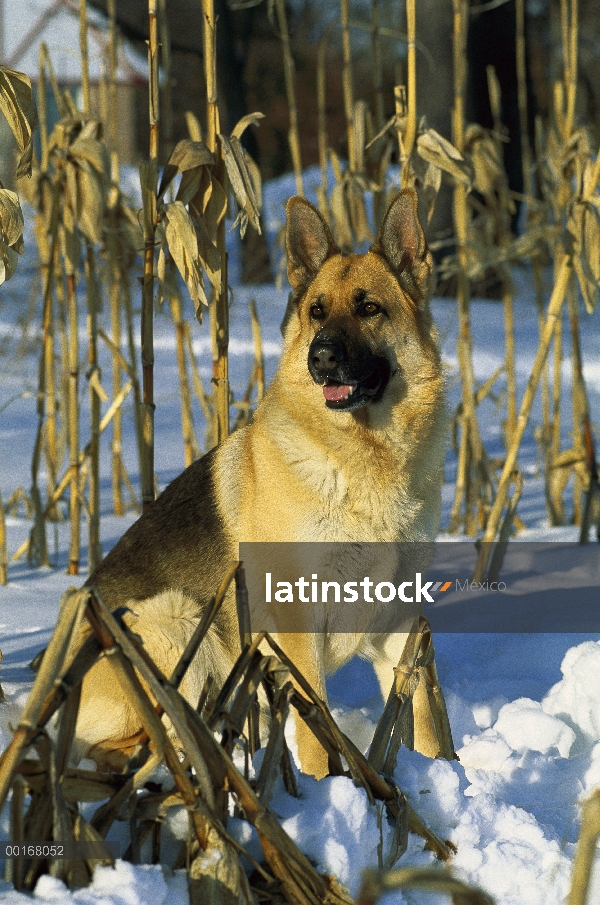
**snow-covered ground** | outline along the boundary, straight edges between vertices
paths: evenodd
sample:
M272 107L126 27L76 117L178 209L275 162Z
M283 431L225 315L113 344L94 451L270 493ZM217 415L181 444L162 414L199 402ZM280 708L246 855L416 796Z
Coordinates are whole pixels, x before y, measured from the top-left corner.
M452 867L462 877L488 890L500 905L556 905L565 901L578 825L578 802L600 784L600 635L532 633L452 634L435 636L436 656L460 762L431 761L401 749L394 779L432 829L458 846ZM300 799L293 799L279 786L271 803L287 831L322 872L333 873L356 894L363 868L377 866L378 813L351 781L341 776L320 781L299 775ZM30 487L30 462L36 423L37 319L27 327L35 249L31 238L14 280L0 288L0 488L5 502L17 486ZM22 559L10 566L8 587L0 588L0 647L4 655L0 678L8 702L0 706L0 751L7 743L33 681L27 664L50 637L61 593L74 582L65 574L69 526L61 523L47 532L53 569L31 570ZM116 869L98 868L91 887L70 894L60 881L43 876L36 887L35 899L91 905L158 905L188 902L183 875L118 861ZM235 247L231 271L234 288L229 365L236 399L245 390L253 355L247 302L254 296L262 326L267 377L274 373L280 349L279 325L286 303L286 289L239 287ZM162 487L183 468L174 331L166 310L156 318L156 470ZM365 750L382 706L371 667L355 660L329 681L333 711L343 729ZM544 504L543 480L532 428L541 420L537 403L519 455L525 483L518 513L529 529L520 537L543 542L576 540L576 528L548 528ZM500 303L475 300L472 310L476 377L483 382L503 361L503 317ZM537 346L537 318L528 269L516 269L517 384L522 395ZM582 342L592 419L600 412L600 317L582 314ZM438 298L432 304L442 342L451 401L457 402L455 304ZM102 467L102 541L106 553L135 517L112 516L108 448L109 437L104 437ZM482 435L490 456L502 456L501 422L504 412L491 398L480 406ZM267 230L272 237L282 221L284 200L293 192L293 180L284 179L265 187ZM193 326L194 348L204 381L210 380L210 344L207 326ZM132 426L132 401L124 405L125 435L124 456L134 483L138 480ZM30 525L22 512L7 519L9 556L26 540ZM401 865L430 864L432 857L412 835ZM441 903L443 897L408 892L389 894L386 904ZM442 527L446 525L454 491L455 458L448 453ZM232 819L230 829L257 858L260 850L248 824ZM21 905L31 899L0 880L0 900ZM166 836L180 837L188 831L183 813L169 816ZM570 410L567 398L563 407L564 449L569 444ZM600 900L600 857L590 902ZM0 841L8 837L8 809L0 817ZM384 856L393 833L383 817ZM110 365L104 356L104 383L109 388ZM563 366L567 386L571 369L567 353ZM116 827L114 838L125 839L127 826ZM82 321L82 350L85 354L85 325ZM307 174L309 192L315 179ZM200 441L203 428L197 411Z

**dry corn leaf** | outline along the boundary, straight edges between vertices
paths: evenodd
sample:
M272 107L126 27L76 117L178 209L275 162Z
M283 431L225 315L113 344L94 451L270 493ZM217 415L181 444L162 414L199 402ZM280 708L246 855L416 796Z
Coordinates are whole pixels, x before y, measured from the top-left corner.
M413 889L449 895L454 905L494 905L493 899L486 893L456 878L446 870L433 867L407 867L384 872L365 871L362 887L358 899L359 903L375 902L384 892L400 889Z
M556 501L557 508L560 512L562 495L570 478L573 467L572 465L567 465L550 469L547 474L548 489L548 493L551 500Z
M178 190L176 195L175 200L181 201L184 205L188 205L196 195L202 183L206 176L207 170L203 167L186 171L182 175Z
M395 113L387 122L383 128L366 144L365 149L366 150L370 149L374 144L388 132L393 131L395 137L398 126L398 120L399 118Z
M24 225L23 216L18 197L16 193L7 189L0 187L0 228L2 235L2 239L8 246L12 246L19 242L22 237Z
M92 119L83 121L81 119L82 114L76 110L76 116L74 117L81 126L81 127L76 140L85 140L90 139L98 141L101 139L103 132L103 127L101 121Z
M426 209L426 219L428 224L431 219L439 191L441 186L442 176L442 170L434 164L429 163L426 170L422 191L423 191Z
M104 201L103 182L86 166L78 166L77 170L78 210L77 224L83 234L90 242L97 243L101 242L104 211Z
M484 243L477 241L482 228L481 223L477 231L471 230L467 249L469 257L468 274L470 278L475 279L488 268L493 268L500 264L517 260L522 260L542 253L546 244L552 243L557 235L557 227L548 224L540 226L529 227L524 234L506 245L500 246L494 241ZM444 258L440 266L440 275L445 279L456 274L459 269L458 261L455 255Z
M582 259L577 256L574 259L574 268L587 312L591 314L597 306L599 286L598 282L589 280L586 272L582 264Z
M156 232L156 240L160 245L157 263L156 277L158 282L157 297L157 303L161 304L164 300L166 296L164 289L166 281L166 257L164 249L166 242L164 227L164 223L159 223Z
M238 856L232 846L217 834L216 830L211 829L206 850L199 852L192 862L189 869L189 892L191 905L205 905L209 902L213 905L256 905L257 901L251 890Z
M249 220L247 213L244 209L239 209L236 218L231 226L230 231L232 231L239 226L240 236L242 238L244 237L246 232Z
M30 141L32 132L38 125L36 109L30 79L25 74L15 70L0 66L0 107L8 122L22 153Z
M108 155L104 143L93 138L87 137L83 137L81 133L78 138L70 145L68 154L79 161L85 161L104 179L108 182L110 167Z
M198 167L206 165L211 165L215 163L214 155L202 141L193 141L190 139L182 139L175 147L168 160L167 166L175 167L177 172L183 172Z
M61 161L65 159L71 130L71 121L65 118L56 123L48 139L48 151L50 155L58 154Z
M594 307L600 273L600 233L597 214L593 207L583 202L576 202L572 206L567 229L573 245L575 267L586 306L590 311Z
M259 126L261 120L265 115L260 112L255 112L245 116L240 119L233 129L231 134L231 138L235 138L239 140L247 127L251 125Z
M196 231L191 217L181 202L176 201L164 206L163 213L164 221L164 236L171 255L181 275L196 306L208 303L204 290L202 275L199 264L199 251Z
M588 313L592 313L597 303L600 286L600 224L597 212L592 205L582 202L576 202L573 206L569 220L568 229L574 243L574 266L586 308Z
M198 184L196 191L188 203L190 211L195 218L203 217L214 189L214 172L208 168L204 167L197 171L200 178ZM185 192L184 182L191 174L183 174L177 198L177 200L184 200L179 197L180 192Z
M156 793L139 799L136 805L136 815L139 821L162 819L168 814L170 808L175 807L180 807L185 805L182 795L176 791Z
M190 204L190 208L197 221L202 220L207 234L213 241L216 237L218 226L226 215L228 200L227 195L220 182L213 175L205 189L202 193L202 184L198 193ZM197 207L198 200L203 207Z
M342 250L351 250L353 246L353 242L352 229L346 202L344 183L339 181L334 187L331 193L331 209L333 218L335 238L338 245Z
M205 223L202 218L196 221L196 229L200 260L210 282L217 291L221 291L221 257L218 249L209 236Z
M75 840L79 842L91 842L103 847L105 843L104 839L98 832L81 814L77 814L74 819L74 825L73 827ZM101 859L87 859L91 868L97 864L114 865L114 860L109 851L106 847L106 856Z
M582 208L582 223L580 243L581 243L581 254L589 270L590 279L598 280L600 276L600 222L599 213L592 205L581 203L576 206Z
M18 261L18 256L15 250L8 246L2 241L0 241L0 284L10 279L15 273Z
M586 274L581 264L581 258L575 258L573 264L585 306L588 314L592 313L598 303L598 285L587 278Z
M191 171L201 167L214 164L214 156L203 142L189 139L182 139L174 148L164 169L158 191L158 197L162 197L168 187L177 174Z
M598 185L593 182L595 166L595 162L590 157L583 166L582 183L582 194L584 198L597 207L600 205L600 194L598 194Z
M441 169L436 165L428 162L415 153L411 154L411 167L418 181L417 183L420 215L426 223L430 222L441 185L442 173Z
M459 182L470 188L473 180L472 168L454 146L433 129L427 129L418 136L416 144L418 154L426 160L453 176Z
M348 179L346 186L346 196L350 219L356 243L359 245L365 242L369 242L373 241L373 234L368 221L365 203L364 192L356 179Z
M186 125L191 139L199 142L203 140L202 128L196 115L192 112L188 110L185 114Z
M86 802L97 802L104 801L113 794L115 790L112 786L101 779L90 778L86 778L82 776L72 776L66 775L63 779L62 784L65 797L68 801L75 802L79 801Z
M156 240L161 243L159 252L158 253L158 261L156 265L156 275L160 283L164 283L167 275L167 259L165 253L165 248L166 240L164 227L164 223L159 223L156 229Z
M79 200L79 196L77 182L77 165L69 160L65 165L64 169L65 179L66 207L70 209L73 221L77 221L79 214L79 210L78 206Z
M238 139L234 136L229 140L226 136L219 135L220 139L227 173L234 196L239 209L233 228L239 223L241 237L245 234L247 223L251 222L255 229L260 232L259 213L252 183L245 160L245 153Z
M477 124L470 124L465 131L465 149L472 163L474 175L473 184L474 188L487 198L493 195L501 186L505 178L504 166L500 156L497 143L488 131Z
M522 235L510 243L503 249L502 260L517 260L529 257L539 253L544 250L545 245L552 242L556 238L557 232L557 228L551 225L541 225L528 228Z
M41 192L44 179L47 181L47 177L43 177L39 168L33 167L30 176L26 178L20 177L17 182L18 193L35 209L39 210L41 206Z
M579 450L572 449L568 449L559 454L552 462L549 469L554 469L571 468L579 462L581 461L585 461L585 453Z
M23 254L23 215L17 194L8 189L0 188L0 285L11 278L17 268L18 255Z
M75 235L76 227L76 222L71 207L67 205L63 211L63 223L66 234ZM71 274L75 273L75 270L70 270ZM78 265L74 264L71 266L75 267Z
M22 234L17 240L11 247L18 255L22 255L24 251L24 242Z
M246 211L250 221L256 230L260 233L260 224L259 219L260 211L252 179L249 172L247 162L247 155L242 146L238 138L232 137L231 144L235 159L242 177L248 200Z
M254 193L258 210L262 210L262 180L259 168L254 160L247 151L245 154L245 160L249 175L250 176Z
M222 147L225 164L231 187L237 202L242 209L247 205L247 199L243 177L239 170L230 141L226 136L219 135Z
M583 161L588 161L592 153L592 149L591 145L589 132L587 128L583 127L574 131L564 146L564 153L567 158L567 163L575 158L579 158Z
M23 73L4 67L0 67L0 107L18 144L21 154L17 167L17 177L31 174L32 148L31 134L38 126L37 112L34 100L30 79Z

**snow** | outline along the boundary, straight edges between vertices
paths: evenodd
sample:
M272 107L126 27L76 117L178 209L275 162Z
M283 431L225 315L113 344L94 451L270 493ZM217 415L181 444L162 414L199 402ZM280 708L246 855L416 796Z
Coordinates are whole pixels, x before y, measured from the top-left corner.
M589 641L571 649L567 652L561 665L563 679L551 688L541 704L545 713L562 717L572 723L588 742L597 741L600 737L600 697L589 677L600 678L600 642Z
M65 884L60 880L47 875L39 878L34 893L34 902L47 902L53 905L62 905L67 902L71 905L167 905L187 905L188 899L185 872L179 871L168 878L159 865L143 865L135 866L119 859L114 868L101 866L96 868L93 880L89 887L70 893ZM32 901L30 896L16 892L12 886L0 881L0 899L7 905L24 905Z
M499 905L560 905L568 892L581 800L600 785L600 640L594 635L547 633L472 633L435 635L436 660L460 761L435 761L401 749L394 780L431 828L458 847L451 866L460 877L489 891ZM349 778L332 776L320 782L297 773L301 798L291 798L279 779L270 804L286 830L322 872L334 874L356 895L363 869L377 866L380 842L384 860L393 843L393 828ZM53 569L30 569L22 559L10 565L9 586L0 589L0 646L4 655L0 677L8 701L0 706L0 750L8 743L33 681L28 662L50 637L61 593L74 582L66 573L69 526L60 522L47 532ZM37 322L27 323L35 246L29 241L15 278L0 289L0 486L5 502L16 487L30 485L30 461L35 427ZM114 868L99 867L89 888L69 893L63 883L46 875L39 880L32 900L67 905L188 905L185 875L159 866L135 865L119 860ZM281 346L279 325L286 301L286 288L239 286L238 241L233 237L230 272L234 287L229 365L236 399L245 389L253 355L247 301L255 297L263 333L267 381L273 376ZM166 310L156 317L156 467L162 487L183 468L174 332ZM383 705L370 666L354 660L328 682L333 717L365 751ZM545 514L543 481L533 431L541 419L538 399L521 448L520 465L526 481L518 513L527 526L524 539L543 542L576 540L574 527L549 528ZM501 304L475 300L472 306L476 378L484 381L502 360L503 320ZM515 270L518 293L515 304L518 391L521 398L537 344L537 316L529 271L524 267ZM451 404L458 402L455 306L451 300L435 299L433 309L442 342ZM600 402L600 335L597 316L582 315L582 342L592 417L598 417ZM132 522L133 512L120 519L111 514L108 437L102 439L102 539L105 553ZM291 177L265 185L266 224L271 242L282 224L284 200L295 191ZM490 397L480 407L482 436L491 457L502 455L501 407ZM172 810L164 823L165 849L172 859L188 829L184 810ZM124 404L124 458L135 485L137 476L131 399ZM203 380L211 380L208 327L193 325L194 347ZM7 519L9 555L27 538L30 522L21 511ZM258 859L261 848L250 825L232 816L227 829ZM400 866L434 864L419 837L411 836ZM386 905L445 902L443 897L406 891L385 895ZM442 524L447 524L454 488L455 458L448 453ZM32 899L0 881L0 900L7 905L23 905ZM571 417L567 395L563 400L563 447L568 446ZM116 825L109 836L126 844L128 826ZM600 855L590 900L600 901ZM557 560L557 578L569 589L570 573ZM0 840L9 837L7 808L0 816ZM319 180L314 171L307 173L305 184L311 191ZM104 383L109 389L110 367L103 357ZM566 382L570 379L570 362L566 358L563 367ZM257 753L253 769L259 770L262 752ZM87 537L84 529L82 540L85 561ZM517 576L526 588L527 573Z
M567 758L575 738L575 732L562 721L544 712L541 704L528 698L521 698L503 706L500 711L494 728L513 751L522 752L529 750L546 754L555 747L562 758Z

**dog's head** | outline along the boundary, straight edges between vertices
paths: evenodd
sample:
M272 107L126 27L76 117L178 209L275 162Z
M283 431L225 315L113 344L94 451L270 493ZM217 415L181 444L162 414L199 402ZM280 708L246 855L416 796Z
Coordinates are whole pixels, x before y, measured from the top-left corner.
M417 216L417 198L414 191L405 188L391 203L384 217L377 241L365 255L343 255L336 246L327 223L312 204L300 197L292 197L287 204L287 230L288 276L301 325L301 334L309 340L308 371L314 382L322 387L326 406L331 409L349 411L378 403L383 397L390 382L405 384L409 371L415 372L422 363L423 354L437 356L428 304L432 260Z

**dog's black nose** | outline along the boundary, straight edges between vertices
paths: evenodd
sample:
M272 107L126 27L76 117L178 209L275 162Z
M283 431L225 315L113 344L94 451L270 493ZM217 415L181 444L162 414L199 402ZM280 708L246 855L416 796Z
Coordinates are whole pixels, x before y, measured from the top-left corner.
M310 355L311 363L315 371L324 374L334 371L345 359L345 351L343 346L340 342L333 340L323 340L313 345Z

